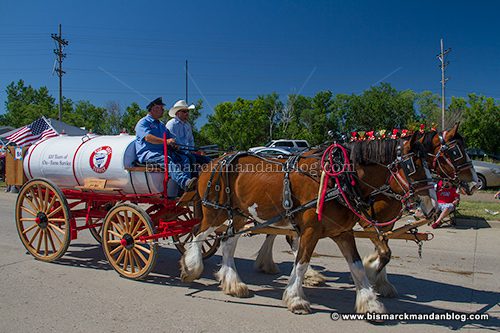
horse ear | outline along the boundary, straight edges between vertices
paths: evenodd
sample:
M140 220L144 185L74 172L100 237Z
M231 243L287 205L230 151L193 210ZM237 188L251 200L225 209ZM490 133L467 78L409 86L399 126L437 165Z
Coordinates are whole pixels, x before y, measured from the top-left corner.
M454 126L448 131L449 135L450 138L454 138L455 136L458 131L458 129L460 122L456 122Z
M410 146L413 146L416 141L420 138L418 130L417 132L413 133L410 139Z
M419 141L424 137L424 133L419 131L415 131L412 137L412 140L414 136L415 137L415 141Z

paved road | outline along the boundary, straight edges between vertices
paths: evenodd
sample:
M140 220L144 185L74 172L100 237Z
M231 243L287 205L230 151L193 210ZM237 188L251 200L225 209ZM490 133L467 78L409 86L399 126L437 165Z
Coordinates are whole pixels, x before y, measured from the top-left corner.
M207 261L203 278L191 285L183 284L178 277L179 253L173 248L162 248L155 272L145 281L141 282L120 278L106 262L100 248L87 232L80 233L78 239L72 242L66 255L55 263L45 263L37 261L27 254L18 238L13 215L16 195L1 192L0 199L0 332L124 332L133 331L184 332L285 332L330 332L334 331L375 332L400 331L410 332L455 330L470 331L480 328L500 331L500 265L499 254L500 224L483 224L476 228L471 225L460 225L455 229L441 229L436 232L436 239L424 245L422 259L418 258L416 245L411 242L393 241L393 257L388 276L399 289L400 297L396 299L381 299L390 313L404 312L421 313L450 311L463 312L485 312L491 315L489 321L474 322L446 321L390 321L382 325L375 325L362 321L331 321L330 312L348 313L353 311L355 294L347 266L338 249L331 241L320 241L313 264L329 278L324 286L304 289L312 304L314 313L306 316L293 315L282 306L281 296L293 263L284 239L277 239L275 257L283 274L272 276L255 273L252 268L254 254L263 240L262 236L242 239L236 252L236 264L243 279L253 292L253 296L246 299L237 299L224 295L219 291L212 274L217 268L220 258L218 254ZM358 243L361 254L369 254L372 248L369 241L360 239Z

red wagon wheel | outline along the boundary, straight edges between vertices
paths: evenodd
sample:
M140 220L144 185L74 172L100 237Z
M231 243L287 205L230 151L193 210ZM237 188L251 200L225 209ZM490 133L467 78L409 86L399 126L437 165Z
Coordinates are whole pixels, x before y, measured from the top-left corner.
M119 204L112 208L108 213L104 221L102 236L102 243L105 255L110 263L117 272L124 277L132 279L140 279L148 275L154 267L158 254L157 244L149 241L141 242L139 238L142 236L150 236L154 234L153 224L150 218L139 206L132 204Z
M214 232L208 236L206 240L202 243L202 258L205 259L209 258L214 255L217 251L220 245L220 239L217 233ZM187 243L193 240L194 236L199 229L199 223L192 228L191 232L174 236L172 238L176 247L181 254L185 254ZM179 215L178 219L186 221L196 218L193 212L193 205L186 206L190 209L184 213Z
M60 189L52 182L48 180L37 178L26 183L22 188L17 198L15 216L18 233L23 244L28 251L37 259L48 262L53 261L61 257L66 251L70 242L70 213L66 199Z

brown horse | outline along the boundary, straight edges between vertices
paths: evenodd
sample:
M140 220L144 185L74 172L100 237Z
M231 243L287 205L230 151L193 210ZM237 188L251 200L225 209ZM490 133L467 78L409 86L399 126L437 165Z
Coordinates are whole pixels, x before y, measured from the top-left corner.
M424 134L417 134L419 139L424 145L427 155L428 164L436 177L450 180L466 194L471 195L477 188L478 178L470 160L465 151L465 146L464 141L458 132L458 122L453 128L440 134L435 131L428 132ZM397 297L397 289L387 280L386 265L390 262L391 256L391 251L388 244L388 238L381 239L372 239L375 246L375 252L364 258L363 262L370 281L381 295L385 297ZM396 204L379 207L381 214L389 215ZM381 229L382 232L391 230L393 226L389 226ZM365 223L360 224L365 228L371 227Z
M298 248L293 270L283 298L289 310L295 313L310 313L310 306L303 293L302 284L312 253L319 239L328 237L336 242L349 265L357 289L356 312L384 312L384 307L379 301L368 280L355 243L352 229L358 218L352 211L336 200L325 202L322 222L318 221L315 205L309 205L316 202L319 185L318 179L311 174L301 170L319 170L319 160L315 158L300 157L290 172L281 172L284 164L250 155L235 156L226 156L212 162L210 170L201 173L198 186L198 194L203 200L203 214L200 230L180 260L182 281L190 282L198 278L203 270L201 245L208 235L229 220L229 230L234 230L233 236L225 238L222 243L222 265L216 276L224 293L243 298L249 294L248 288L241 280L236 270L234 259L234 254L240 231L247 222L249 217L258 222L263 223L276 220L276 216L281 217L273 226L285 228L295 227L299 234ZM376 164L361 162L355 165L355 172L363 179L367 180L366 185L360 186L361 196L372 190L370 186L382 186L389 179L390 188L393 193L405 194L406 190L397 179L406 179L407 183L425 182L424 187L414 190L424 213L428 215L432 214L436 206L435 191L427 183L429 175L422 161L424 147L413 138L404 144L392 140L373 142L372 149L367 146L362 149L361 154L370 156ZM395 160L400 145L408 163L409 160L416 168L410 176L400 168L394 172L385 167L385 172L380 172L380 164L388 165ZM284 208L287 190L285 179L289 182L293 207L298 207L291 216ZM265 172L250 172L260 168ZM276 171L277 163L281 168Z
M416 136L424 145L427 156L427 162L433 172L440 178L451 180L467 194L471 194L475 191L477 183L477 176L465 151L464 141L458 132L458 123L453 128L440 134L435 131L428 132L424 134L418 132ZM372 238L375 248L375 252L364 258L363 262L369 279L377 292L384 297L397 297L397 289L387 280L386 266L390 261L392 253L387 238L377 239ZM259 252L255 264L257 270L272 274L278 273L278 269L272 258L272 247L276 235L268 235ZM382 221L393 219L401 209L401 201L390 198L379 198L373 208L373 212L378 219ZM324 276L310 268L306 273L305 283L309 285L316 285L324 281ZM370 224L360 219L359 223L366 229L374 229ZM392 230L394 224L377 229L383 232Z

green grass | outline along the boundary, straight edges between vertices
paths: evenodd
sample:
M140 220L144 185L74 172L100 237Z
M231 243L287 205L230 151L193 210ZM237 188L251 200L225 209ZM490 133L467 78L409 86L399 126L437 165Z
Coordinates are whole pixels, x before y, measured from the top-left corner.
M458 208L458 214L459 212L458 218L483 218L487 220L500 220L500 213L496 215L493 215L486 212L485 209L487 209L490 211L494 211L500 212L500 200L497 202L481 202L465 201L461 201Z
M4 181L0 181L0 187L5 187L6 185Z

